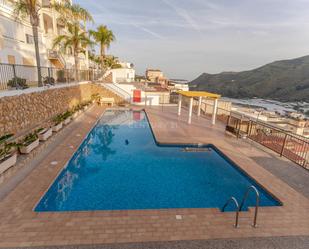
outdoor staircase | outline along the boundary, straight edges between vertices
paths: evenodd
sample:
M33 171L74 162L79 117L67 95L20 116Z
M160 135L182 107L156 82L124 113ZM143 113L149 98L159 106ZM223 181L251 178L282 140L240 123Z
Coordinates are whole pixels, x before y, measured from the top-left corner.
M126 91L118 86L114 83L99 83L101 86L112 92L116 95L122 98L125 102L130 103L131 103L131 94Z

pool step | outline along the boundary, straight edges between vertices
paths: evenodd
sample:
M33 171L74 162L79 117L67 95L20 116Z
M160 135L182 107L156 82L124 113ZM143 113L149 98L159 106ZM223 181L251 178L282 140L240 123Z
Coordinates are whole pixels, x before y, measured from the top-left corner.
M209 148L199 148L189 147L185 147L187 148L184 148L183 147L182 152L211 152L211 149Z

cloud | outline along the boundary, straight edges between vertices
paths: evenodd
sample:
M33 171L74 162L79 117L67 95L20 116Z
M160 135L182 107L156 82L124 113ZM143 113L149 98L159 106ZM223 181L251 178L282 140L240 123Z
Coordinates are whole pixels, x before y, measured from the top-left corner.
M173 78L182 78L192 79L202 72L216 73L222 71L236 71L250 69L275 60L291 58L308 54L309 28L309 0L213 0L133 0L129 1L125 0L73 0L89 10L94 16L96 24L105 24L115 32L118 41L111 47L110 53L115 54L124 60L133 61L139 73L143 73L146 67L157 67L162 69L165 74Z
M157 33L153 31L138 24L132 24L132 25L148 34L149 34L156 38L160 39L164 39L164 37Z
M174 10L177 14L178 15L183 18L184 21L188 24L196 31L199 33L201 33L201 29L197 23L196 23L185 9L178 7L174 4L168 0L162 0L164 3Z

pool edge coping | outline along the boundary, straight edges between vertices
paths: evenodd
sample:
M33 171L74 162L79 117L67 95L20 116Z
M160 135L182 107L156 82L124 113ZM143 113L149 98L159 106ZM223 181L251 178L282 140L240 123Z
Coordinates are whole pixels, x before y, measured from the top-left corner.
M101 212L107 212L140 211L157 211L172 210L179 211L187 209L202 210L209 210L214 209L218 211L218 212L222 212L221 208L217 207L213 207L209 208L205 207L197 208L177 208L137 209L111 210L78 210L56 211L35 211L36 208L59 176L66 168L70 162L74 157L76 153L87 139L90 134L100 121L106 112L111 110L130 111L143 111L147 120L154 141L157 146L162 147L173 147L171 146L180 147L198 147L202 148L209 147L215 150L218 154L241 174L247 177L257 185L279 204L274 206L259 206L259 208L277 208L284 207L284 205L280 198L279 198L252 176L244 169L240 166L213 144L207 143L174 143L160 142L156 137L151 123L149 117L145 108L136 109L130 108L121 108L114 107L110 108L106 108L97 118L83 138L64 165L59 169L59 171L42 194L35 204L31 211L35 213L76 213L80 212L84 213ZM241 212L251 212L252 206L248 206L248 210Z

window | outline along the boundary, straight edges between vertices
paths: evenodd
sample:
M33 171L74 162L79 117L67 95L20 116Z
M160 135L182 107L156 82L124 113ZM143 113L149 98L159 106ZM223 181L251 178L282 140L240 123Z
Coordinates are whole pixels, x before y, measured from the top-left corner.
M12 55L8 55L8 63L11 64L15 64L15 56Z
M26 34L26 43L30 44L34 44L34 37L32 35L28 34Z
M34 62L33 58L28 58L24 57L22 58L23 62L23 65L32 66L34 66Z
M8 19L5 17L0 16L0 21L2 29L3 34L2 34L4 38L12 39L23 42L25 41L24 30L23 25L13 20Z

